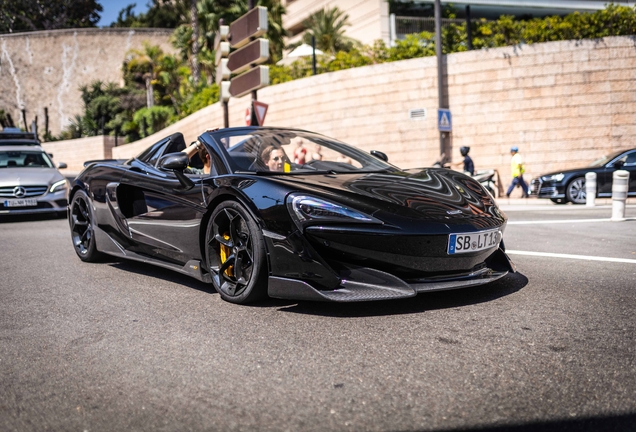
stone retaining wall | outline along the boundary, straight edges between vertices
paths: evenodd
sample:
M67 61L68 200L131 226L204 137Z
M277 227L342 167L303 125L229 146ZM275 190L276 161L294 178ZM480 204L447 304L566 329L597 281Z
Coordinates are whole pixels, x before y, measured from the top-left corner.
M48 108L49 129L54 136L58 135L73 117L84 112L79 88L96 80L120 84L122 77L121 66L129 49L142 49L144 41L159 46L168 53L175 50L168 41L173 30L167 29L88 28L32 32L0 35L0 108L10 114L17 126L25 128L20 110L25 109L29 130L32 121L38 116L38 131L42 137L45 130L45 118L44 107Z

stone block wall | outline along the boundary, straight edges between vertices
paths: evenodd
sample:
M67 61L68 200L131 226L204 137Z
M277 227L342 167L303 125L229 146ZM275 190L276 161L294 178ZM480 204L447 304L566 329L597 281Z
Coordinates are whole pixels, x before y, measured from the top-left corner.
M84 167L83 165L85 161L100 159L109 159L113 157L112 153L115 143L114 137L104 136L96 136L72 140L49 142L41 144L46 152L53 155L53 159L56 164L63 162L69 167L60 171L66 175L73 175L79 173Z
M538 174L585 165L605 153L636 145L636 37L610 37L596 40L566 41L458 53L447 56L448 97L453 121L452 146L450 151L453 161L460 160L459 147L469 146L477 169L498 169L505 184L510 182L510 146L517 145L526 161L526 180ZM378 149L388 154L391 162L403 167L430 166L439 156L439 134L437 128L437 79L436 58L430 57L369 66L320 75L265 88L258 92L258 99L269 104L266 125L302 128L332 136L366 150ZM132 156L159 138L175 131L181 131L189 142L206 128L223 124L221 104L215 104L140 142L113 148L113 155L118 158ZM249 104L249 96L230 101L230 126L244 125L245 109ZM409 109L426 108L426 117L422 120L409 119Z
M38 116L38 131L41 137L45 131L45 118L44 107L48 108L49 130L54 136L59 134L74 116L83 113L83 105L79 88L96 80L120 84L122 77L121 66L129 49L142 49L144 42L159 46L166 52L174 52L169 40L172 29L157 29L91 28L33 32L0 35L0 108L10 114L17 126L30 129L31 122ZM27 126L22 121L21 109L26 109Z

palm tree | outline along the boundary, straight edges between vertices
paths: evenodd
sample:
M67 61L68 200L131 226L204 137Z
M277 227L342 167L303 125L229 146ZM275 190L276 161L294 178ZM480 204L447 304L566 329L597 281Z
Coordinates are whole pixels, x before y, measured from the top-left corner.
M160 47L151 45L145 41L143 50L133 49L129 51L127 60L125 66L129 72L140 74L145 82L147 97L147 107L150 108L154 105L154 97L153 84L157 79L158 67L164 55Z
M348 51L355 46L360 44L358 41L346 36L344 27L350 25L348 15L336 7L333 8L320 10L310 16L303 24L307 30L303 36L303 43L311 44L311 37L315 36L316 48L334 55L339 51Z

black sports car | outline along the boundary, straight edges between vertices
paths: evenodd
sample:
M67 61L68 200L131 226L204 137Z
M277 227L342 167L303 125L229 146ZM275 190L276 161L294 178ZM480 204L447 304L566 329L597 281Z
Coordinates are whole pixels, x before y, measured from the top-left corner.
M75 251L82 261L96 261L102 253L160 265L213 284L224 300L243 304L268 295L276 298L349 302L410 297L420 292L459 288L489 283L515 270L504 250L502 236L507 220L490 195L480 184L464 174L441 168L402 170L388 163L386 155L372 150L370 154L324 136L301 130L247 127L222 129L204 133L187 148L181 133L166 137L136 157L118 165L117 161L91 162L73 182L70 194L69 221Z
M586 200L585 174L591 172L597 173L597 197L611 197L612 191L613 173L617 170L627 170L630 174L628 190L628 196L636 196L636 148L628 150L621 150L599 158L586 167L555 172L539 176L531 181L531 193L539 198L548 198L558 204L564 204L568 202L575 204L584 204Z

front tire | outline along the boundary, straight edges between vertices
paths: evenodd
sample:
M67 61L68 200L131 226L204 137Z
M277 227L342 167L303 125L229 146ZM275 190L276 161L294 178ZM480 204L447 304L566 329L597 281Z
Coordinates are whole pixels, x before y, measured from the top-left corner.
M70 208L69 221L72 239L75 252L82 261L89 262L95 262L100 260L104 256L97 249L94 233L94 216L88 195L83 191L79 189L74 196Z
M244 304L256 301L265 297L267 292L267 278L265 245L260 229L246 209L239 203L232 201L224 201L217 206L210 217L206 233L206 258L208 266L212 274L215 287L223 299L229 302L240 304Z
M585 181L585 177L577 177L568 184L566 188L566 199L574 204L585 204L586 200Z

